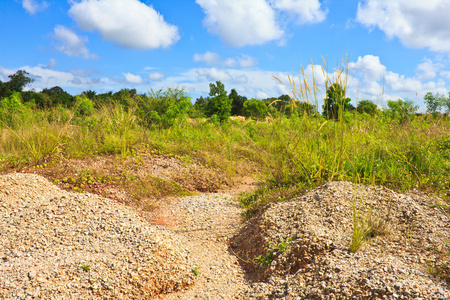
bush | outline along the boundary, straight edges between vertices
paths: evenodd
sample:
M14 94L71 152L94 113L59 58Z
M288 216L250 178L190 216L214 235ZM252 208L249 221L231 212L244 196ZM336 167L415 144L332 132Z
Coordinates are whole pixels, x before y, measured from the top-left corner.
M210 116L216 115L221 122L228 120L231 115L232 104L230 99L228 97L224 85L220 81L216 81L216 84L210 83L210 91L209 95L211 96L207 104L205 113L207 117L212 117Z
M0 120L2 124L0 126L5 125L9 127L14 128L22 126L33 117L33 113L31 105L23 105L21 98L21 94L18 92L13 92L10 97L6 97L0 100Z
M268 112L268 108L266 104L263 101L255 99L251 99L249 100L244 102L242 111L244 116L248 118L260 119L264 119L267 116Z

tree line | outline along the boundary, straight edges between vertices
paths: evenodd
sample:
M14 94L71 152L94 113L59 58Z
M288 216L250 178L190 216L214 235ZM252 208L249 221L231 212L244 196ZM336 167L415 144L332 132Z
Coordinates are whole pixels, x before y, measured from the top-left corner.
M88 90L76 96L71 95L58 86L44 89L40 92L30 91L24 91L25 87L34 81L26 71L20 70L9 76L9 81L4 82L0 81L0 115L6 115L10 110L22 107L45 109L57 107L72 108L76 106L78 115L91 115L94 110L111 103L119 103L126 109L134 109L136 114L140 117L142 122L149 126L157 124L164 127L171 126L176 119L183 116L195 118L204 117L209 118L215 122L224 122L231 116L241 116L258 120L265 119L269 114L288 117L303 115L319 116L318 107L307 102L298 101L287 94L260 100L243 96L234 89L227 93L224 84L218 81L209 85L210 89L208 97L198 97L194 103L188 94L182 89L152 90L146 94L138 94L136 89L122 89L116 93L110 92L98 94L94 91ZM381 109L370 100L360 100L355 108L351 103L351 99L346 96L346 89L334 82L327 90L322 109L321 116L327 119L338 119L342 116L350 117L352 111L373 116L380 113L402 122L416 113L419 107L412 101L407 99L387 100L387 108ZM425 95L424 100L428 112L436 115L444 108L450 112L450 97L429 92Z

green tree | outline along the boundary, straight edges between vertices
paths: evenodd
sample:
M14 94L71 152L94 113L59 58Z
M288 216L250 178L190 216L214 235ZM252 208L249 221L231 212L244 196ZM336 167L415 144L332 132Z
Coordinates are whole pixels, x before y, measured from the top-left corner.
M200 97L196 99L196 101L194 105L195 109L199 111L202 115L206 115L207 106L209 101L209 97L205 97L201 96Z
M338 119L340 115L340 110L342 112L354 109L353 105L350 104L351 98L345 97L346 91L341 85L337 83L333 83L329 88L328 86L326 93L326 97L324 100L324 104L322 107L324 116L329 119Z
M147 127L156 126L160 128L167 128L173 125L177 120L181 121L187 118L188 114L192 109L191 99L184 89L174 88L169 88L166 90L157 90L159 91L150 90L148 96L139 95L135 96L137 101L137 114L142 124Z
M373 116L374 115L375 115L378 110L377 105L375 104L370 100L362 100L358 102L357 108L357 112L360 113L366 113Z
M231 107L232 109L231 100L227 96L225 89L224 84L217 80L215 84L210 83L210 91L209 95L210 97L206 109L206 115L209 117L217 116L213 118L218 118L222 122L228 119L231 115Z
M239 95L235 89L234 90L233 88L228 96L228 98L232 101L231 106L232 104L231 115L236 116L242 115L242 111L245 101L247 101L247 98L244 96Z
M50 99L45 101L44 105L49 102L51 106L55 106L62 105L66 107L72 107L75 103L75 97L74 97L65 91L60 87L56 86L49 89L43 89L42 93L47 95ZM36 104L40 106L40 104L36 103Z
M253 99L251 99L244 102L242 111L243 115L244 116L248 118L259 119L263 119L267 116L268 112L268 108L266 104L266 103L261 100Z
M434 95L430 92L428 92L424 97L424 101L426 105L427 109L427 112L434 114L440 111L443 106L444 106L446 101L446 97L437 93Z
M21 70L20 70L15 73L16 74L10 75L9 74L10 81L7 83L10 90L14 92L22 92L25 87L29 84L35 81L33 79L29 77L28 78L29 73L25 71Z
M0 98L6 97L10 96L13 92L22 92L25 87L29 84L35 81L33 79L29 77L29 73L23 70L18 70L16 73L8 76L10 80L7 82L1 82L0 80Z
M399 99L395 101L391 100L387 101L388 108L386 112L391 118L396 120L401 123L402 123L410 119L418 109L419 107L412 101L407 99L403 100Z

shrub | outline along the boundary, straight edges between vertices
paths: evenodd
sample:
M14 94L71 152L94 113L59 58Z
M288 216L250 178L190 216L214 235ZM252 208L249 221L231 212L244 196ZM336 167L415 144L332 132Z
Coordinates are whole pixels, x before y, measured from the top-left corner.
M268 108L266 104L263 101L255 99L251 99L249 100L244 102L242 111L244 116L248 118L260 119L264 119L267 116L268 112Z

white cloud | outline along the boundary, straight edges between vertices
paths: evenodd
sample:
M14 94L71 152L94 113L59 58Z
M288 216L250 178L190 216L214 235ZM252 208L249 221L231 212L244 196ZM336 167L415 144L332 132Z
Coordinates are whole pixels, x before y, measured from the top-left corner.
M408 0L366 0L358 3L356 20L362 24L370 28L377 27L385 33L388 38L398 38L402 43L408 47L417 48L428 48L432 51L443 52L450 52L450 20L448 16L450 9L450 1L446 0L414 1Z
M71 72L63 72L50 69L44 66L22 66L16 69L7 69L0 66L0 80L6 80L7 76L15 73L19 70L23 70L29 73L31 77L36 80L27 88L31 88L37 91L41 91L45 88L50 88L56 86L60 86L65 90L69 88L81 89L80 91L87 89L92 89L93 85L107 82L106 78L96 79L89 77L75 75Z
M46 9L49 6L47 2L45 1L40 2L33 0L23 0L22 2L22 6L26 11L32 15L40 11L42 11Z
M427 80L435 78L437 74L437 72L440 68L442 64L436 63L434 63L431 59L425 58L424 61L417 66L417 70L420 72L419 77L422 80Z
M229 0L225 1L209 0L196 0L196 3L202 7L206 15L203 24L211 34L218 35L222 41L228 45L239 47L247 45L258 45L281 39L284 33L276 21L276 16L274 11L270 5L264 0Z
M348 68L350 73L355 72L363 77L367 81L376 81L382 79L382 78L386 71L386 66L382 65L378 56L369 55L365 55L364 57L359 56L357 62L349 62Z
M251 56L242 54L240 57L234 58L228 58L223 60L218 53L208 51L203 54L194 54L193 60L197 62L203 62L209 65L214 66L218 66L220 65L227 68L237 68L235 67L247 68L255 66L257 64L257 60Z
M127 82L136 84L140 84L143 83L143 80L141 76L140 75L136 75L129 73L122 73L122 74L125 78Z
M232 80L232 78L230 74L229 74L227 70L221 70L214 68L197 68L196 71L200 80L205 79L210 82L219 81L228 81Z
M424 106L422 100L424 95L428 92L437 93L447 93L446 84L444 79L450 79L450 72L438 71L444 67L444 61L438 56L433 60L426 58L416 66L416 74L412 76L401 74L388 70L380 61L379 57L370 55L358 58L356 62L350 62L349 67L350 73L355 76L354 80L355 84L351 87L349 97L360 100L365 99L371 100L381 105L387 105L382 101L390 100L394 100L407 98L411 99L424 110Z
M105 40L116 42L120 46L137 49L152 49L161 47L166 48L176 43L180 38L177 27L164 21L164 18L152 7L146 5L138 0L84 0L80 2L73 2L69 12L70 16L77 22L82 29L90 31L97 30Z
M165 74L161 72L153 72L148 74L148 78L153 81L160 81L165 78Z
M269 98L269 95L265 92L262 91L258 91L256 94L257 99L262 99Z
M88 37L79 37L76 33L69 29L61 25L57 25L54 29L54 33L53 36L57 43L55 47L58 51L62 52L67 55L70 56L80 57L85 59L94 58L99 58L95 54L91 54L85 45L88 41Z
M48 64L45 66L49 69L52 69L56 64L57 66L57 62L56 59L52 58L50 58L50 60Z
M239 66L243 68L247 68L255 66L257 64L257 60L254 58L247 55L243 55L239 58L237 58L237 60L239 64Z
M194 54L193 59L194 61L199 62L204 62L209 65L215 65L220 64L221 60L220 56L217 53L208 51L203 54Z
M206 15L203 24L211 34L219 36L222 41L228 45L238 47L249 45L260 45L273 41L277 41L279 45L283 46L286 42L284 30L280 24L286 26L287 22L286 17L293 20L298 24L322 22L326 17L329 9L323 8L319 0L229 0L225 1L209 0L195 0L202 8Z
M329 9L322 9L320 1L316 0L269 0L273 7L279 10L287 13L291 15L295 18L296 22L301 24L306 23L316 23L321 22L325 19Z

